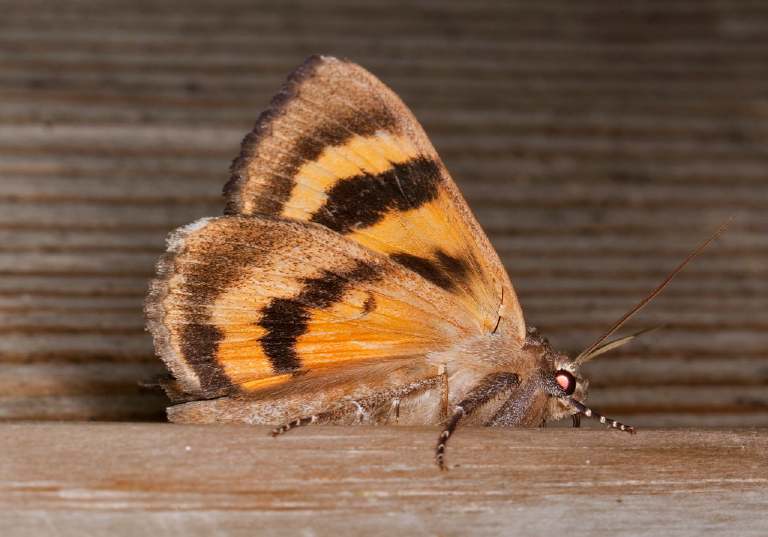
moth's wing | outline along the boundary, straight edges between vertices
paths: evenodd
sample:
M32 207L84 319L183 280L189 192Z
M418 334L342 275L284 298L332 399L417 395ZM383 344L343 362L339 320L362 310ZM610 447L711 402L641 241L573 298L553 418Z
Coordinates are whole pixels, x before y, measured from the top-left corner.
M311 371L313 375L341 367L346 368L369 361L422 356L484 331L475 315L454 296L384 256L317 224L264 217L231 216L201 220L175 231L169 239L169 251L160 259L145 307L156 348L184 392L198 399L274 386Z
M417 121L398 97L365 69L348 61L318 56L309 58L291 77L243 143L241 154L232 165L232 178L225 189L227 214L262 215L316 222L388 257L452 294L472 311L486 329L500 331L521 340L526 336L522 313L509 278L498 257Z

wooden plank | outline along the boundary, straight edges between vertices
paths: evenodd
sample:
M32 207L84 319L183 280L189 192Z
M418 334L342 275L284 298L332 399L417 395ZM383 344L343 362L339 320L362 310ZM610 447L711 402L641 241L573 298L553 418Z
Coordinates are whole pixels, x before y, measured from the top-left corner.
M59 333L51 332L42 333L21 331L4 333L0 339L0 355L5 363L36 362L53 362L60 361L80 363L97 362L152 361L157 363L151 340L145 333L138 332L133 334L103 332L94 330L75 333L63 332Z
M156 363L97 363L75 364L41 364L1 364L0 369L0 392L5 397L11 396L20 397L27 396L36 398L55 395L75 395L88 394L92 395L125 394L136 394L140 392L139 381L161 374L165 371L163 365Z
M167 535L390 535L397 533L428 535L654 535L697 536L703 534L762 536L768 521L768 469L763 465L768 452L768 430L647 430L632 437L616 431L482 428L460 428L449 449L450 471L440 472L433 462L437 428L365 427L308 427L276 439L268 437L268 426L185 426L166 424L71 424L29 423L0 426L0 533L7 536L160 534Z

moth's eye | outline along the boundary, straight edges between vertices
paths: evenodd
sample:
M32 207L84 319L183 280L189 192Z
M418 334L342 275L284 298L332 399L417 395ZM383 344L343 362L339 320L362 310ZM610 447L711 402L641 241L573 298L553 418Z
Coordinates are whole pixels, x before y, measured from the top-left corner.
M576 386L576 380L570 372L563 370L559 370L556 374L555 378L558 383L565 391L567 395L571 395L574 393Z

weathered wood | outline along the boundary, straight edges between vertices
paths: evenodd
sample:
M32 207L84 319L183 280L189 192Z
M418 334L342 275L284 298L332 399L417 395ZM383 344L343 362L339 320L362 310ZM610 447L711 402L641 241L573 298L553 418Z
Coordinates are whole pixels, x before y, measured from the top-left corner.
M435 428L378 427L306 427L273 440L264 426L185 426L166 424L62 424L26 423L0 425L0 534L5 536L136 535L328 535L341 536L406 534L411 535L654 535L697 536L703 533L746 536L764 535L768 514L765 507L768 496L768 430L641 430L634 436L607 430L520 430L493 428L460 428L448 449L450 471L440 472L434 463L433 451L439 431Z

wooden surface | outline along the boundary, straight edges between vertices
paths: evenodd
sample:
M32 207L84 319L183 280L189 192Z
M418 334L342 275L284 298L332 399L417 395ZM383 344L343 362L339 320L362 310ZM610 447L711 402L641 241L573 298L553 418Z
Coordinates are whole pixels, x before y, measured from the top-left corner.
M606 430L563 430L459 429L448 452L451 471L440 472L433 462L438 428L307 427L273 440L263 426L186 426L166 424L70 424L23 423L0 425L0 532L3 536L164 535L178 536L247 535L278 535L379 536L402 535L445 536L572 535L759 536L768 528L768 432L751 430L684 430L642 431L634 436Z

